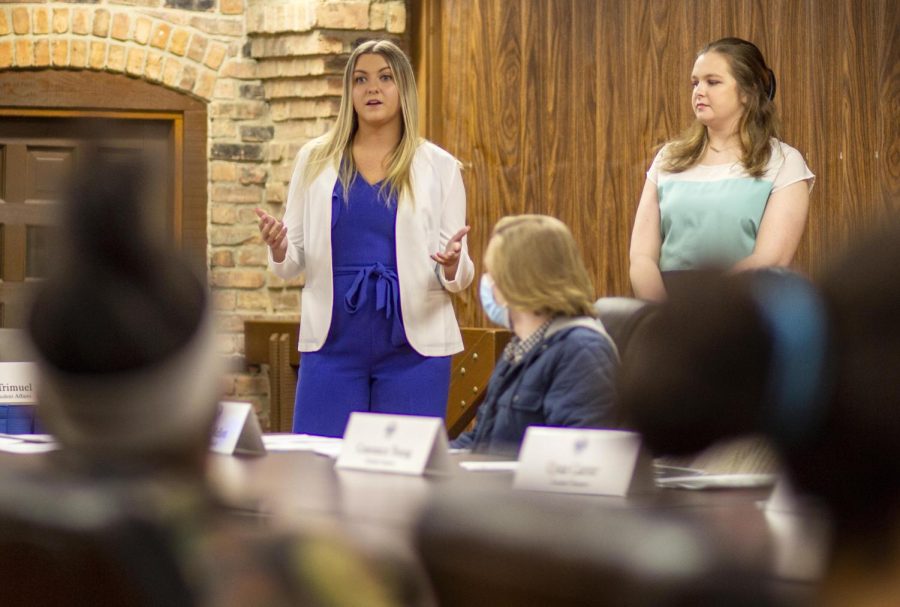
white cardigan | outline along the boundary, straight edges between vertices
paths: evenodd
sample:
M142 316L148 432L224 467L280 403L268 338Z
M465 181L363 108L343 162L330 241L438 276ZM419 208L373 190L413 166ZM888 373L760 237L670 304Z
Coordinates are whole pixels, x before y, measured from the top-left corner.
M458 268L454 280L449 281L430 258L431 254L444 251L450 238L466 224L466 201L459 163L453 156L430 142L423 140L416 151L411 165L411 178L415 204L404 198L399 202L396 223L396 247L402 316L407 340L416 351L425 356L446 356L462 351L463 344L449 293L461 291L470 285L474 276L474 266L467 252L467 238L463 239ZM316 351L322 347L330 329L333 300L333 277L331 247L332 193L338 177L336 167L329 166L306 188L302 187L303 170L315 141L302 147L297 156L288 192L287 204L283 220L287 228L288 247L284 262L275 263L269 250L269 267L279 278L290 279L306 270L305 285L301 294L301 318L298 349L302 352Z

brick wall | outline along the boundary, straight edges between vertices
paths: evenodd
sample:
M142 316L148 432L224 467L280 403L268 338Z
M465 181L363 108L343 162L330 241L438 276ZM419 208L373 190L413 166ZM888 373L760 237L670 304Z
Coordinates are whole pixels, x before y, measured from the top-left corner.
M243 320L250 318L298 318L302 280L284 282L266 270L266 250L257 235L254 207L260 206L280 216L295 152L310 139L325 132L337 112L341 87L341 71L354 42L367 37L392 37L408 47L406 0L102 0L93 2L37 2L0 5L0 70L17 69L103 70L140 78L207 101L209 122L209 277L219 324L219 347L222 354L238 356L243 352ZM260 369L231 376L229 397L254 400L265 425L267 417L267 381Z

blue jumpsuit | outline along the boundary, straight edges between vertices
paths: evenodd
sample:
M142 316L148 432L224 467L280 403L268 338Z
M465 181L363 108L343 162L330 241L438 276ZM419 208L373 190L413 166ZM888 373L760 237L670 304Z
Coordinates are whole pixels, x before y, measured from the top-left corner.
M358 173L350 185L349 204L344 204L342 184L337 180L332 197L332 248L334 291L331 326L323 347L319 351L302 353L293 424L293 432L342 437L350 412L357 411L422 415L444 417L449 389L450 357L426 357L415 351L407 341L402 321L395 245L397 201L393 198L388 205L379 194L381 183L371 185Z

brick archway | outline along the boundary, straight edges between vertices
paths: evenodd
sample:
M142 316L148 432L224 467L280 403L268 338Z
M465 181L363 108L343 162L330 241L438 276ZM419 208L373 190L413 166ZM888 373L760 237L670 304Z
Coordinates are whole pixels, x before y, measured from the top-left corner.
M0 12L0 69L61 69L106 71L143 79L209 101L212 97L219 71L230 52L227 46L188 24L180 25L146 14L135 14L131 7L116 8L75 5L71 7L15 6L8 12Z

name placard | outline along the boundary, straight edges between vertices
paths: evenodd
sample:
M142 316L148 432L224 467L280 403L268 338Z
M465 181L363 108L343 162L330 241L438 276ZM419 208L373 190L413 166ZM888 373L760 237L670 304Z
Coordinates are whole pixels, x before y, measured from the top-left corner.
M353 412L345 430L341 452L336 464L336 468L374 471L413 475L444 471L449 468L448 446L443 422L440 418L430 417Z
M37 372L35 363L29 362L1 362L0 367L0 404L32 404L36 402L35 391Z
M236 401L221 401L219 405L219 409L213 429L210 449L214 452L227 455L235 454L248 455L264 455L266 451L262 438L262 433L255 412L253 412L251 403Z
M514 488L553 492L621 496L654 490L652 467L652 458L642 449L639 435L633 432L574 428L554 428L533 426L528 428L519 455L519 464L514 481Z
M821 515L822 505L810 496L798 493L789 479L782 474L778 479L770 496L764 503L764 509L767 514L773 513L805 516Z

